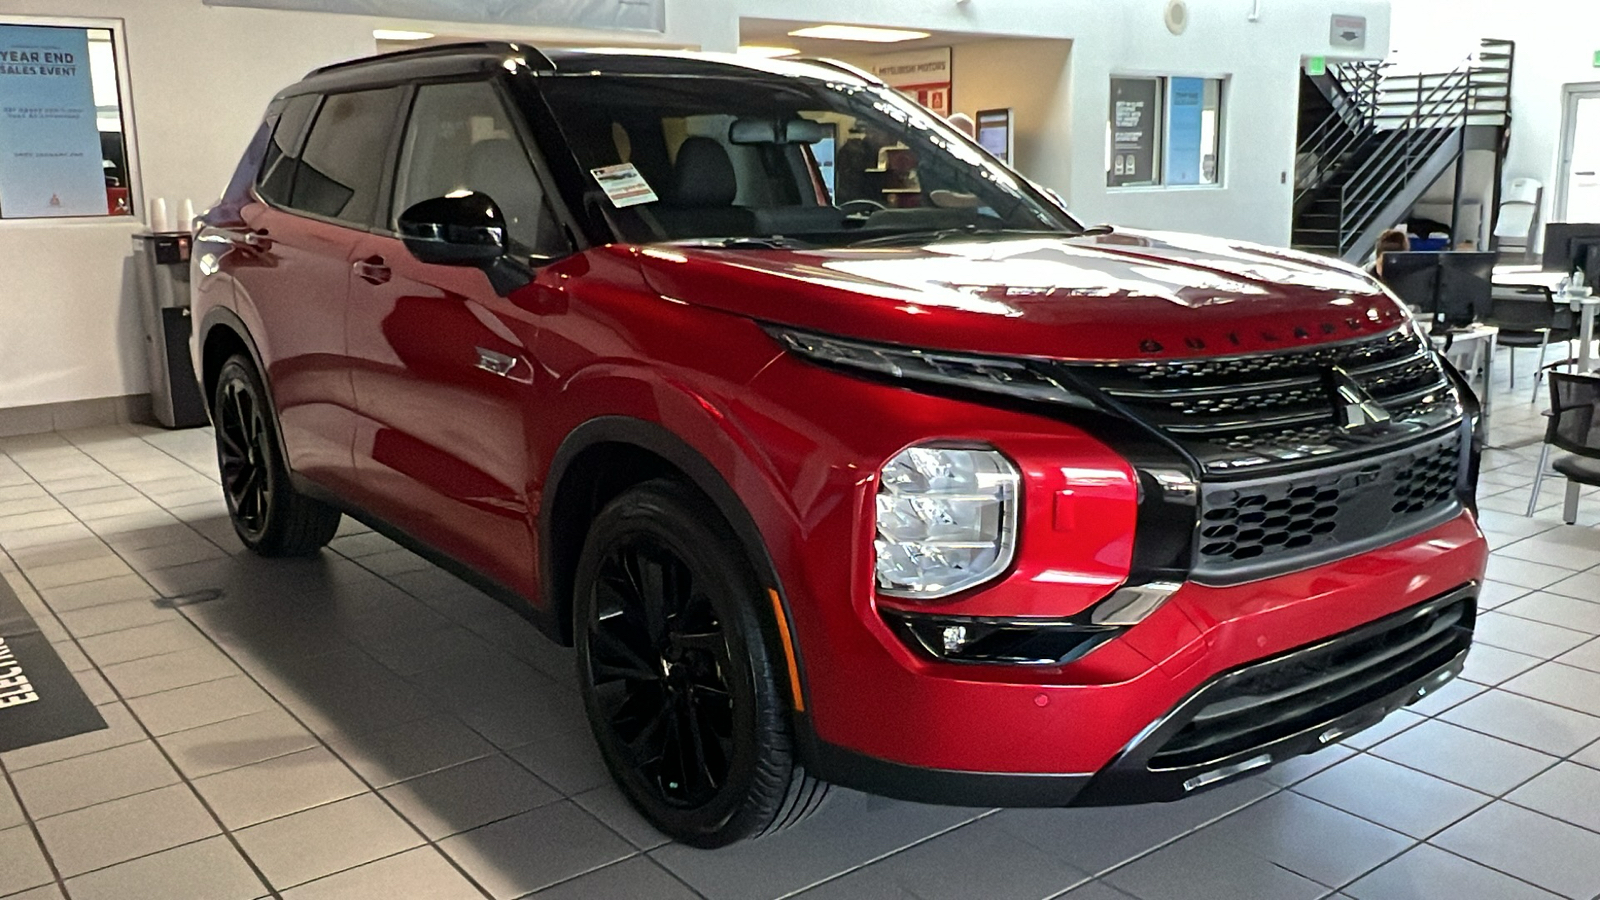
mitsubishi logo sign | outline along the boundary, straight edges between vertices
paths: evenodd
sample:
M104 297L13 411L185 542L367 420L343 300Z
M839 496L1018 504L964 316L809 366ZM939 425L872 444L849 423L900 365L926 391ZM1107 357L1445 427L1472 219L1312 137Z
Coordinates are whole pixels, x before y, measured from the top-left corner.
M1343 429L1349 432L1360 432L1389 422L1393 416L1381 405L1346 372L1338 366L1328 368L1328 378L1337 420Z

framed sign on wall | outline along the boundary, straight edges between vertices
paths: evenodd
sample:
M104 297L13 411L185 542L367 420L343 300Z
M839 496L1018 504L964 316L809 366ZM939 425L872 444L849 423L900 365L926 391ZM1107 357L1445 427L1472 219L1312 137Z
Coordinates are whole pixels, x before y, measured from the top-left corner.
M978 110L975 121L977 142L998 159L1008 164L1012 163L1014 148L1013 113L1011 108Z
M72 217L130 214L117 78L109 30L36 23L32 21L0 22L0 219Z
M888 85L904 93L929 110L942 117L948 117L952 108L951 90L952 72L950 47L942 47L907 51L874 57L871 62L871 71Z

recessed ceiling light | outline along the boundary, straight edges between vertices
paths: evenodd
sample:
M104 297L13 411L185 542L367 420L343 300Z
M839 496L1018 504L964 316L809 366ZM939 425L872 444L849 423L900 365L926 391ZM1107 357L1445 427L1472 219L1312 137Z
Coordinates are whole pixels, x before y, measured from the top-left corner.
M754 45L739 45L738 54L772 59L798 55L801 51L795 48L776 46Z
M929 32L844 25L817 25L789 32L789 36L823 39L885 43L889 43L921 39L930 36Z
M384 29L375 29L372 36L377 40L400 41L408 41L425 40L435 37L434 33L419 31Z

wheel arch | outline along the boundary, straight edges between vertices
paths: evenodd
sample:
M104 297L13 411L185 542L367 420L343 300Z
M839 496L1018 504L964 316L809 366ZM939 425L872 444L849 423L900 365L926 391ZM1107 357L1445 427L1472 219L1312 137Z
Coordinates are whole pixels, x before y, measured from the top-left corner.
M708 498L722 516L752 564L763 589L774 591L784 622L771 622L774 617L758 612L778 633L765 635L774 658L793 662L794 670L778 678L792 710L803 710L804 670L797 638L793 637L788 595L761 532L748 508L718 468L696 448L662 425L630 416L614 415L592 418L569 433L552 459L538 521L540 579L545 603L563 643L572 643L572 595L576 567L589 521L605 503L635 483L665 475L681 478ZM614 469L623 469L624 476L608 484L605 479Z
M266 365L249 329L238 315L230 309L219 306L208 310L200 324L197 343L200 364L197 371L208 418L211 416L211 408L221 367L232 356L242 352L250 359L260 377L270 410L276 415L276 405ZM272 428L280 457L287 467L289 459L280 429Z

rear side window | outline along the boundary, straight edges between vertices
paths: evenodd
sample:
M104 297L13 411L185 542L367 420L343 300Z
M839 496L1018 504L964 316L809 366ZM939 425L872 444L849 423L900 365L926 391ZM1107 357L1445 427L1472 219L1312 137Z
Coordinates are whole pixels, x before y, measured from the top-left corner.
M301 141L305 128L318 99L317 95L301 95L289 99L281 112L265 151L257 184L257 191L266 200L277 205L287 205Z
M393 125L403 92L402 88L393 88L327 95L313 123L293 183L289 207L365 227L372 224Z

